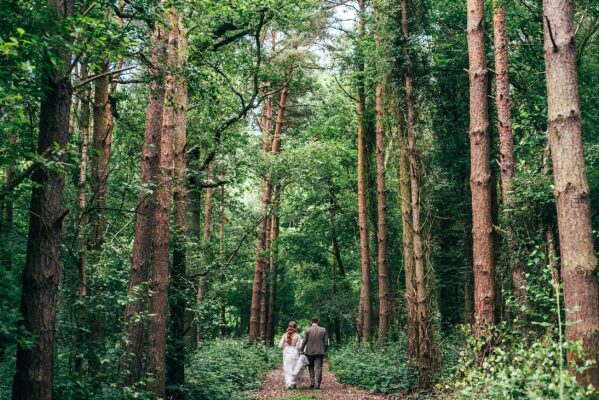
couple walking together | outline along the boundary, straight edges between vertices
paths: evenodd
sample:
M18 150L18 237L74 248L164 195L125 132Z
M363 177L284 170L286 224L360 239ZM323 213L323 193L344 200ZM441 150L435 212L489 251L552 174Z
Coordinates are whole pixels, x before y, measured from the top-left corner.
M310 380L310 388L315 388L319 389L321 384L324 356L328 343L328 338L326 329L319 326L317 317L313 317L311 327L306 330L303 341L297 331L297 325L293 320L289 324L286 332L282 337L279 343L279 348L283 349L283 362L285 377L285 384L286 388L297 388L297 384L302 381L303 368L308 365Z

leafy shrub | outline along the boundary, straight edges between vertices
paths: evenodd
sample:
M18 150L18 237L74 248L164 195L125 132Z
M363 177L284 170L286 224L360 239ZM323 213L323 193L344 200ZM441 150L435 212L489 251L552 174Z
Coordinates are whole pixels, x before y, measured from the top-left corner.
M511 335L506 324L495 329L489 338L477 339L470 337L452 376L443 384L439 385L439 389L444 390L448 398L485 400L510 399L594 399L599 398L592 389L581 387L573 375L568 372L567 367L563 361L568 350L579 353L583 350L579 344L571 343L563 343L560 347L560 341L548 335L535 340L527 340L523 336ZM481 358L480 350L483 342L496 344L486 357Z
M193 354L187 368L187 376L186 389L188 393L188 398L196 400L239 400L248 398L247 392L258 387L262 376L268 371L278 365L281 360L281 355L278 349L268 349L261 345L254 345L245 340L221 339L206 343Z
M405 339L390 343L381 348L373 344L369 344L364 346L352 344L343 346L334 351L330 356L330 367L340 381L375 392L390 394L397 393L412 389L416 382L416 373L411 368L407 368L407 360L406 353L407 345Z

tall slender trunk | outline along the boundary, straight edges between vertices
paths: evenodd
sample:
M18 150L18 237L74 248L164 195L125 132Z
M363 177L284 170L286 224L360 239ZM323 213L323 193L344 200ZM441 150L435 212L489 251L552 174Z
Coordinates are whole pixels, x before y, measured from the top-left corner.
M259 339L261 323L260 317L261 291L264 265L263 258L263 254L265 246L266 220L270 202L270 184L264 180L262 185L263 189L263 193L261 205L261 216L262 220L259 226L254 273L252 293L249 333L250 339L255 342Z
M51 400L53 385L54 338L57 290L60 278L60 249L63 219L66 215L63 209L64 175L58 171L46 168L39 168L32 175L33 186L30 206L26 261L22 277L21 306L22 323L33 338L32 343L18 345L12 395L13 400ZM72 89L69 71L71 60L70 53L66 50L50 48L44 56L44 61L48 68L42 68L42 82L44 93L41 102L38 145L38 153L42 153L50 146L58 145L61 150L66 150L68 138ZM73 14L74 5L71 0L49 0L48 5L56 21L49 30L50 35L58 24ZM52 57L58 63L50 63Z
M220 211L219 240L221 268L221 285L226 284L225 265L225 227L227 220L225 209L225 200L226 190L224 184L220 190ZM220 333L221 337L225 337L227 334L226 309L226 300L224 286L220 291Z
M202 195L202 191L197 187L196 178L192 176L189 180L188 205L189 211L188 216L188 234L191 240L196 241L201 241L202 236L201 223L202 215L201 211ZM194 349L197 345L198 340L197 335L198 331L195 316L193 312L187 310L186 315L186 322L189 326L187 333L186 343L188 343L190 349Z
M278 247L277 242L279 234L279 222L278 209L280 201L280 196L279 189L275 188L274 190L273 213L271 219L271 233L270 272L270 279L268 311L268 319L267 336L268 344L272 345L274 340L274 336L276 301L276 296L278 272Z
M599 291L596 272L597 261L593 243L588 182L584 157L577 77L577 59L573 26L573 12L571 0L543 0L544 20L544 55L546 67L548 110L548 132L553 167L554 185L554 196L556 202L566 314L566 335L568 340L575 341L582 340L583 347L587 353L586 358L595 361L595 365L577 374L577 380L584 385L591 384L599 389ZM576 359L574 353L568 353L568 361Z
M490 152L489 134L487 69L485 56L484 7L483 0L467 0L467 33L469 57L470 99L470 125L469 134L470 138L471 170L470 184L472 197L472 221L474 288L475 313L477 320L477 335L485 331L487 324L495 324L495 296L492 213L491 199L489 150Z
M14 211L13 200L8 196L0 200L0 210L2 210L3 214L0 218L0 240L7 242L10 242L12 233L14 218ZM6 270L12 270L12 249L3 246L0 250L0 261ZM14 162L11 162L7 167L5 171L4 180L5 187L9 185L14 177L15 171ZM8 143L11 148L15 144L17 137L14 133L8 136Z
M113 126L113 118L110 100L110 77L107 75L95 81L93 109L93 116L94 120L93 129L91 169L90 185L91 189L89 227L90 225L89 247L91 260L90 265L96 265L104 242L104 236L106 229L106 216L105 212L108 175L109 175L108 164L110 158ZM93 314L90 319L90 344L96 351L92 351L89 358L90 370L96 373L101 369L97 349L101 347L105 333L105 323L102 314ZM98 285L94 282L98 277L98 270L91 272L89 287L89 297L95 301L98 294ZM106 72L110 71L109 59L104 59L101 71Z
M204 267L207 267L212 261L211 241L212 237L212 212L214 188L210 187L206 189L206 193L204 207L204 222L202 242L202 247ZM205 299L206 285L206 276L203 275L199 278L197 296L197 304L201 307ZM214 178L214 159L208 164L208 181L211 182ZM200 321L198 327L198 340L203 341L204 331L202 321Z
M157 201L155 212L155 226L152 238L152 278L151 285L152 293L150 303L150 318L148 324L147 373L152 377L148 386L154 393L156 398L166 398L166 342L168 305L168 294L170 263L170 234L172 187L174 152L173 148L175 124L176 78L174 74L177 67L178 29L178 19L177 10L172 6L168 16L169 32L166 44L168 50L167 65L167 73L165 81L165 97L163 109L163 121L160 145L159 168L159 183Z
M412 222L411 192L410 183L410 167L408 153L407 141L404 137L400 145L399 185L402 219L402 243L405 280L405 285L407 316L408 360L415 363L418 359L418 316L416 306L416 296L413 237Z
M170 313L169 352L167 356L167 387L176 388L169 390L168 396L177 399L184 399L184 394L178 388L184 384L185 372L185 344L184 340L186 299L186 250L185 246L187 223L187 167L186 144L188 89L187 77L179 75L176 80L176 90L174 102L176 108L175 113L174 142L173 201L174 205L173 254L173 263L170 284L171 291L169 295ZM181 25L178 40L178 68L183 70L187 62L187 31Z
M268 281L270 277L270 254L271 226L272 220L269 214L266 219L266 228L264 236L264 251L262 257L262 261L263 265L262 270L260 301L260 336L263 341L267 343L266 333L268 324L268 317L269 285ZM272 196L272 187L271 189L271 198Z
M377 173L377 181L378 243L377 256L378 278L379 316L379 343L384 343L389 325L389 281L387 259L386 202L385 165L385 139L383 125L383 99L382 86L380 83L376 88L375 100L376 104L376 151Z
M146 109L146 116L144 140L141 163L140 184L153 192L141 191L137 203L137 214L130 280L129 285L129 293L136 297L136 301L128 305L125 312L125 317L127 340L127 353L132 355L128 368L129 374L126 382L130 384L141 380L142 368L144 333L144 321L138 317L146 312L147 293L142 287L149 280L153 231L154 229L158 179L160 170L159 161L165 92L163 77L163 67L166 62L166 56L163 44L165 31L157 26L152 36L152 67L150 71L152 80L148 88L148 105Z
M505 6L501 0L494 0L493 27L494 33L496 98L499 138L501 186L503 205L504 210L510 209L513 203L512 182L514 175L514 149L510 107L511 107L509 88L507 34L505 14ZM510 271L515 294L521 303L526 300L524 268L522 263L518 262L518 258L514 256L516 252L516 245L513 231L509 222L506 231L506 240L510 263Z
M366 161L365 124L364 118L365 100L365 71L363 55L358 47L359 58L357 68L358 72L357 95L357 114L358 120L357 125L358 133L357 144L358 158L357 162L358 204L360 236L361 262L361 272L360 305L358 321L358 334L364 342L369 341L371 336L372 320L371 290L370 285L369 239L365 185ZM359 0L359 18L358 29L359 47L365 36L365 17L366 9L365 0Z
M252 292L251 310L250 319L250 340L257 341L261 333L266 333L262 328L266 328L262 320L262 316L267 317L269 313L264 313L265 308L260 306L266 303L266 299L263 299L263 288L266 288L265 275L265 271L269 262L267 245L270 240L270 235L269 231L270 219L269 215L271 206L272 186L268 179L265 179L262 184L263 188L263 193L261 209L262 222L260 224L258 235L257 250L254 273L254 282ZM283 122L287 105L289 86L289 78L285 83L281 92L273 139L270 139L270 123L267 117L263 126L264 151L276 154L280 151ZM267 233L269 236L267 241Z
M86 272L87 248L85 238L87 195L87 178L90 126L90 119L91 115L90 110L89 99L91 92L88 86L83 92L82 99L80 103L80 110L79 131L81 135L82 142L81 147L81 155L78 196L79 206L78 224L77 228L78 242L79 272L78 276L79 280L79 292L78 321L79 327L77 335L77 342L80 346L84 343L86 319L87 276ZM75 368L80 379L83 377L83 359L81 355L78 355L75 361ZM81 69L81 79L86 79L88 74L87 64L82 64Z
M407 63L404 73L406 106L407 136L411 198L414 268L416 292L417 330L418 340L418 361L419 367L418 386L423 389L431 386L435 364L434 353L434 333L428 304L430 300L425 279L426 275L423 257L423 247L421 234L420 211L420 193L414 128L415 118L412 79L412 71L407 45L409 37L406 0L402 0L401 4L402 12L402 32L405 40L404 51Z

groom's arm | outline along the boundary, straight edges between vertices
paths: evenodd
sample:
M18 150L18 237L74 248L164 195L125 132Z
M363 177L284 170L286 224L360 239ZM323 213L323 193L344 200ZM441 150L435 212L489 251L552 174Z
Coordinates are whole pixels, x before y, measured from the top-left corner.
M329 340L327 331L325 329L324 338L324 348L326 352L327 349L329 344Z

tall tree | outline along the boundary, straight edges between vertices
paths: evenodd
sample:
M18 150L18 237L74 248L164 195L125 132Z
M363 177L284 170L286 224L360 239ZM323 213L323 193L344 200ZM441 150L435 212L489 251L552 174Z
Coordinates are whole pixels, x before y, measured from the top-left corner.
M500 157L499 162L500 167L502 196L504 210L511 208L513 203L512 182L514 175L514 149L511 116L511 107L509 87L508 47L504 0L493 0L493 28L494 32L496 99L498 123ZM507 246L510 262L510 271L516 296L521 302L525 300L526 295L524 286L525 280L523 264L518 262L518 258L514 256L516 247L513 229L508 225L506 236Z
M221 273L221 283L224 287L226 281L225 268L225 227L227 220L225 209L225 200L226 190L224 184L220 189L220 207L219 230L219 254ZM220 305L220 333L221 337L225 337L227 333L226 308L226 294L224 288L221 288L219 297Z
M161 145L161 134L163 123L163 113L165 93L164 80L164 66L166 62L166 55L164 46L165 32L157 23L152 34L152 54L150 72L151 81L148 87L148 104L146 110L146 116L143 147L141 159L140 186L149 187L152 192L140 191L138 198L134 243L129 286L130 293L136 297L135 301L126 307L125 316L127 339L127 353L131 356L127 383L135 383L141 379L142 369L144 330L144 321L141 317L146 311L146 294L144 286L148 281L150 274L151 249L155 218L155 212L157 197L158 176L160 171L159 156Z
M556 202L566 314L566 334L568 339L573 341L582 340L583 347L587 353L586 357L595 362L594 366L583 371L577 371L577 378L580 384L591 384L599 389L599 291L596 272L597 261L593 243L588 183L583 148L577 75L577 55L574 36L572 3L568 0L543 0L544 22L544 54L546 69L548 112L548 136L551 149L554 181L554 197ZM570 361L576 358L572 352L567 355Z
M187 182L187 119L188 97L188 82L184 72L187 62L187 32L180 22L179 26L178 49L177 55L179 75L176 80L175 107L174 151L173 190L174 216L173 243L173 264L170 282L171 290L169 295L170 315L170 343L167 361L167 387L174 388L169 395L176 399L181 399L185 396L178 388L184 383L185 375L185 345L184 341L186 300L186 251L185 246L187 226L187 201L188 197Z
M372 322L372 313L370 279L370 257L367 210L366 193L365 189L366 183L366 156L365 123L364 113L365 107L365 74L364 57L361 47L363 43L365 35L365 27L366 7L365 0L359 0L358 30L357 61L357 153L358 208L360 235L361 273L360 300L358 324L358 334L364 342L369 341L371 336Z
M15 371L12 396L14 400L52 400L53 380L54 342L57 291L60 278L60 251L63 220L67 213L63 209L64 177L63 173L53 168L40 167L36 169L32 176L33 185L29 214L29 227L26 259L22 277L21 305L20 310L24 327L32 334L33 342L27 345L20 343L17 350ZM72 91L70 78L71 56L65 39L52 41L42 56L46 67L41 68L43 93L40 110L39 132L37 150L39 154L44 154L49 147L57 146L60 152L57 156L63 161L68 140ZM52 18L48 22L48 34L52 36L62 31L62 23L74 13L74 4L73 0L48 0L48 6Z
M470 126L469 130L470 144L471 171L470 184L472 199L472 224L475 314L477 319L478 333L483 333L479 328L495 322L495 285L493 232L490 178L490 151L488 105L488 74L485 53L484 0L467 0L467 33L469 60L470 102Z
M77 341L80 345L84 343L86 319L87 275L87 247L85 238L87 196L87 179L89 143L91 117L89 99L91 94L91 90L88 85L83 91L80 103L79 132L80 132L82 141L80 154L81 160L80 164L78 192L79 208L77 232L78 239L79 277L79 293L80 303L78 311L78 318L79 328L77 337ZM83 357L79 354L75 362L75 367L81 380L83 376ZM88 67L86 63L81 64L81 79L84 80L88 77Z
M211 242L212 238L212 215L214 188L211 186L207 188L204 205L204 219L203 234L201 242L203 248L204 264L207 266L212 260ZM206 291L206 275L202 274L199 279L197 293L197 303L200 307L204 303ZM212 182L214 178L214 160L211 160L208 166L208 175L207 173L208 182ZM201 322L198 326L198 340L203 340L203 326Z
M170 233L173 163L173 151L175 123L176 79L174 75L177 67L178 17L177 10L173 6L168 14L168 36L165 43L168 51L167 64L167 74L165 80L165 97L163 111L163 120L160 144L159 167L159 183L154 223L155 225L152 238L151 257L152 270L150 310L150 316L148 325L147 371L152 378L149 385L156 398L166 398L166 340L168 305L168 294L170 263Z
M401 4L402 14L402 31L404 39L404 53L406 64L404 71L405 97L406 107L406 133L408 149L409 169L411 196L412 237L413 243L414 267L414 280L416 291L416 297L418 360L419 367L418 384L420 388L428 388L432 383L435 361L435 355L434 333L428 305L430 301L425 278L425 271L423 255L423 248L420 217L420 187L418 171L415 131L415 119L412 70L408 46L409 40L407 0L402 0Z
M418 358L418 316L416 306L416 295L413 238L412 221L411 193L410 182L410 166L408 154L408 148L406 138L402 138L399 147L399 189L401 206L402 222L402 245L405 280L405 287L407 315L407 330L408 348L407 355L409 361L417 362Z
M385 166L385 138L383 126L383 88L380 82L376 87L375 99L376 117L376 151L377 173L377 194L378 232L377 236L378 240L377 255L378 281L379 313L379 342L384 344L389 326L389 303L390 299L389 288L389 276L387 260L386 199Z

